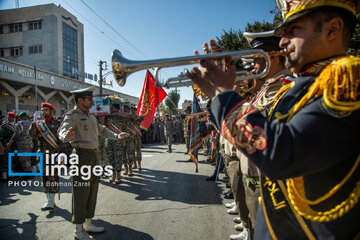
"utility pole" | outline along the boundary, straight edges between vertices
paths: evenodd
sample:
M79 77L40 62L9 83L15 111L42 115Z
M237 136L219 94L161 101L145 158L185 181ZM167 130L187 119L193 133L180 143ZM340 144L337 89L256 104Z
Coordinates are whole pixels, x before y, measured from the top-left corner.
M99 63L99 80L100 92L99 90L100 95L102 95L103 79L102 71L105 70L107 70L107 65L106 61L104 61L100 60ZM105 64L105 68L103 68L103 64Z

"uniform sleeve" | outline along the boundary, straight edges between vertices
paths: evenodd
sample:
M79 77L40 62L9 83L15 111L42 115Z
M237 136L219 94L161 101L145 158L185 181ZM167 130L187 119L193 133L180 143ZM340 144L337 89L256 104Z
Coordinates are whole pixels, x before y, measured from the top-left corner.
M37 128L35 124L35 122L34 122L30 125L29 132L29 136L32 136L30 137L35 138L37 135Z
M65 138L66 136L66 134L69 128L73 126L74 116L73 114L66 114L65 117L58 130L58 134L59 140L65 143L66 142L67 142Z
M352 158L356 158L359 153L360 138L356 136L360 133L360 111L355 111L343 117L333 116L324 109L321 98L315 100L304 107L287 122L278 122L277 119L270 121L260 112L255 109L251 109L245 113L241 110L241 97L237 96L232 91L227 91L216 96L210 106L211 117L222 130L224 137L232 143L256 165L267 176L280 179L290 178L305 175L313 174L329 167L339 162Z
M100 123L96 123L98 124L98 129L99 135L100 135L108 139L112 139L116 140L118 138L118 134L115 133L110 130L103 125L100 124Z
M15 126L14 132L10 140L11 141L16 141L18 137L19 137L23 130L24 130L22 125L19 123L18 122Z

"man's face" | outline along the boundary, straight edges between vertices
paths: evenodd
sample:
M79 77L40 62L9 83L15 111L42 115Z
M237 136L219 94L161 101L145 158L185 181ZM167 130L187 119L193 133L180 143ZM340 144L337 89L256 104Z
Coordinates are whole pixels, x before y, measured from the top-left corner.
M90 109L92 107L93 103L94 103L93 98L92 96L86 96L83 98L78 99L81 101L79 103L81 104L83 108Z
M41 110L41 115L44 119L49 118L53 116L54 111L47 107L42 107Z
M15 118L10 116L8 116L8 121L10 122L14 122L15 120Z
M316 23L309 18L305 16L300 18L287 26L285 29L285 35L281 38L280 43L280 48L286 48L288 54L286 58L285 67L289 69L295 73L299 73L303 67L307 64L320 59L321 54L320 53L323 47L322 45L324 42L322 38L322 31L314 31L315 24Z
M126 107L124 108L124 112L129 113L130 113L130 109Z
M252 64L253 68L254 66L254 70L255 74L257 74L261 73L264 69L266 65L266 62L264 58L255 58Z

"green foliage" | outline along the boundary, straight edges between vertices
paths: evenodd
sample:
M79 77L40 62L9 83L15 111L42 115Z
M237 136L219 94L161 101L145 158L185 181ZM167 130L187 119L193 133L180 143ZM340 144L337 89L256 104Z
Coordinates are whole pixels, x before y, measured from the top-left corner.
M360 57L360 15L358 15L357 18L357 22L356 26L355 31L350 41L349 46L347 53L350 55L354 55L355 56Z
M176 115L178 111L178 104L180 99L180 95L175 88L168 93L166 100L165 98L165 107L166 105L165 112L167 114Z

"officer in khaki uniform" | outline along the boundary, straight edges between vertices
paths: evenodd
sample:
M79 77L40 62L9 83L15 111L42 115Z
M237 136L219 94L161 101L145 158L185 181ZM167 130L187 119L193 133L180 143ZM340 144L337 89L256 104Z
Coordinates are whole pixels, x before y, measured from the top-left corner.
M102 135L107 138L112 139L123 139L129 135L125 133L116 134L99 123L93 115L89 113L89 109L93 106L93 102L92 92L95 87L73 91L71 92L75 94L75 100L76 104L75 108L67 113L58 131L59 139L64 142L69 141L74 148L73 153L77 154L79 158L79 167L86 165L91 167L92 170L98 163L97 151L98 147L98 135ZM74 176L72 180L73 184L72 205L72 222L76 224L75 237L77 239L83 240L94 239L86 232L103 232L104 228L95 226L91 223L91 219L94 217L95 211L98 188L100 177L92 175L89 180L83 180L81 176ZM75 187L74 183L78 184Z

